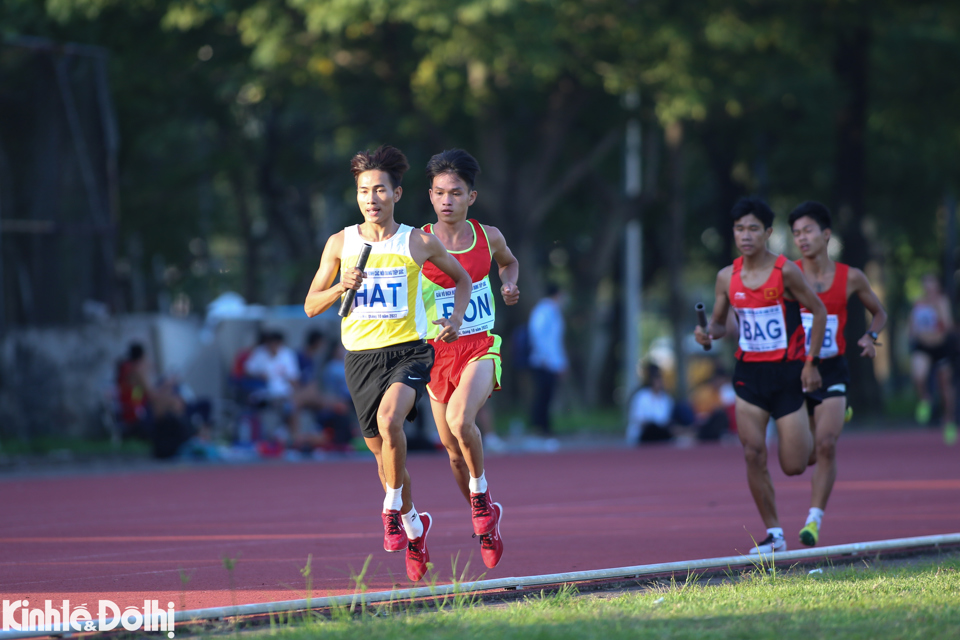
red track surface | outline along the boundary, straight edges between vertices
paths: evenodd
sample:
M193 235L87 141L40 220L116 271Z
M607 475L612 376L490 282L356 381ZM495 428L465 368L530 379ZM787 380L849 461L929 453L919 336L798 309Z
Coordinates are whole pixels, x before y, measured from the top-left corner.
M382 551L381 496L373 459L315 463L188 467L112 474L0 479L0 599L29 599L32 608L69 599L73 606L108 598L121 606L143 606L144 599L174 602L177 610L307 597L301 569L312 554L313 596L353 592L352 578L373 555L364 581L370 591L411 586L405 576L403 555ZM413 456L409 462L416 506L435 516L429 546L439 582L449 582L453 560L468 579L532 575L734 555L748 551L751 535L759 540L765 533L747 489L741 451L737 446L705 446L684 450L664 447L489 457L486 469L494 499L504 504L503 535L507 551L495 571L483 568L466 503L455 487L444 455ZM945 448L934 431L870 434L846 433L839 445L840 475L824 522L821 543L827 545L903 537L960 532L960 448ZM787 478L771 463L782 523L792 549L808 508L810 471L798 478ZM223 557L238 559L232 574L224 568Z

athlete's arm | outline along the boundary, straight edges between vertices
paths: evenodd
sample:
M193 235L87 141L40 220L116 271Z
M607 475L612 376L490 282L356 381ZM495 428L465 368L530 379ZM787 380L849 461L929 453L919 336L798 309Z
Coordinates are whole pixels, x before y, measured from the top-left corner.
M495 227L483 225L488 237L494 260L498 266L498 272L502 285L500 290L505 304L509 306L517 304L519 299L519 290L516 284L519 272L519 264L516 258L507 245L504 237L500 231Z
M433 323L442 326L437 339L447 342L454 342L459 336L459 329L470 301L472 286L472 281L469 275L459 262L449 254L440 240L434 235L425 233L419 230L413 230L414 236L411 240L411 251L414 259L421 265L428 260L454 281L455 287L453 312L449 317L438 319Z
M864 306L872 314L872 321L865 334L857 342L858 346L862 348L861 356L865 357L874 358L876 354L874 339L868 334L872 332L877 334L881 332L887 322L887 314L880 301L872 289L866 275L860 270L850 266L848 274L848 298L855 293Z
M827 315L825 306L819 297L809 285L800 269L795 263L788 261L783 265L782 273L785 287L798 302L813 314L813 321L811 329L808 356L801 373L801 380L804 392L811 392L821 387L822 381L817 367L813 365L812 358L818 357L822 346L825 332Z
M715 288L715 302L710 321L705 329L697 325L694 332L696 341L703 346L710 346L713 340L723 338L727 332L727 319L730 306L730 301L728 295L732 266L727 266L718 273Z
M339 283L333 284L340 269L340 257L343 245L343 233L342 231L329 238L324 248L319 266L305 300L304 309L308 317L313 317L322 313L331 307L347 289L359 289L363 276L362 272L354 267L347 269Z

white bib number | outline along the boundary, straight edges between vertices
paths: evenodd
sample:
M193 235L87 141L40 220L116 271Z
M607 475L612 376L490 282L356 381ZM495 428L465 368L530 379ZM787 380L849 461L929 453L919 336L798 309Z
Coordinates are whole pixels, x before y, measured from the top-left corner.
M461 336L465 336L492 330L494 326L495 316L495 308L488 277L483 280L473 283L470 301L459 332ZM438 317L449 318L453 311L455 288L436 291L435 300Z
M839 355L837 336L839 326L837 314L828 314L823 342L819 355L822 358L829 358ZM801 319L805 334L805 349L808 354L810 350L811 331L813 320L813 314L805 312L801 314Z
M408 312L407 272L405 266L382 268L369 268L365 270L363 283L355 295L353 308L351 315L357 319L380 320L387 320L403 318L407 316Z
M740 330L739 347L746 352L766 352L782 349L786 349L788 345L785 321L782 309L778 304L774 306L757 308L738 308L737 311L740 323Z

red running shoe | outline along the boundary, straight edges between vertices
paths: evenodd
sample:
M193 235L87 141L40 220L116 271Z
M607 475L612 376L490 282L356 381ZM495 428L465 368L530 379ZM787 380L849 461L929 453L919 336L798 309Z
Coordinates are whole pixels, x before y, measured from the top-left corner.
M408 577L411 581L416 582L420 580L426 573L428 569L428 564L430 559L429 552L426 546L426 540L432 524L432 519L429 513L423 511L419 516L423 526L423 531L420 537L408 541L406 560L406 569Z
M384 529L384 549L388 552L399 552L404 550L407 545L407 537L402 525L400 512L397 510L389 510L382 513Z
M489 490L483 493L471 493L470 498L474 531L475 535L480 536L486 535L495 529L497 524L497 516L491 506Z
M500 535L500 523L503 511L502 507L500 503L493 503L492 510L496 512L495 526L493 530L488 534L480 536L481 551L481 555L485 565L489 568L495 568L499 562L503 554L503 544Z

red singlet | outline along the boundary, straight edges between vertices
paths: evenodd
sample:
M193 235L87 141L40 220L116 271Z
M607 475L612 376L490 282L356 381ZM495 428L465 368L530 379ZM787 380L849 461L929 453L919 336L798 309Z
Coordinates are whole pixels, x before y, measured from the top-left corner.
M849 266L835 261L835 275L830 288L826 291L818 294L827 309L827 321L823 344L820 353L822 359L830 358L845 354L846 347L844 333L847 316L847 289ZM809 335L812 325L813 315L805 308L801 307L801 318L804 329L807 336L805 344L807 353L809 351ZM797 260L796 264L803 270L802 260Z
M739 320L739 345L735 357L744 362L769 362L802 360L805 354L804 347L805 340L800 314L799 303L795 300L785 300L782 269L787 260L785 256L779 255L769 277L762 286L754 289L744 286L740 274L743 262L742 256L734 260L728 295Z

